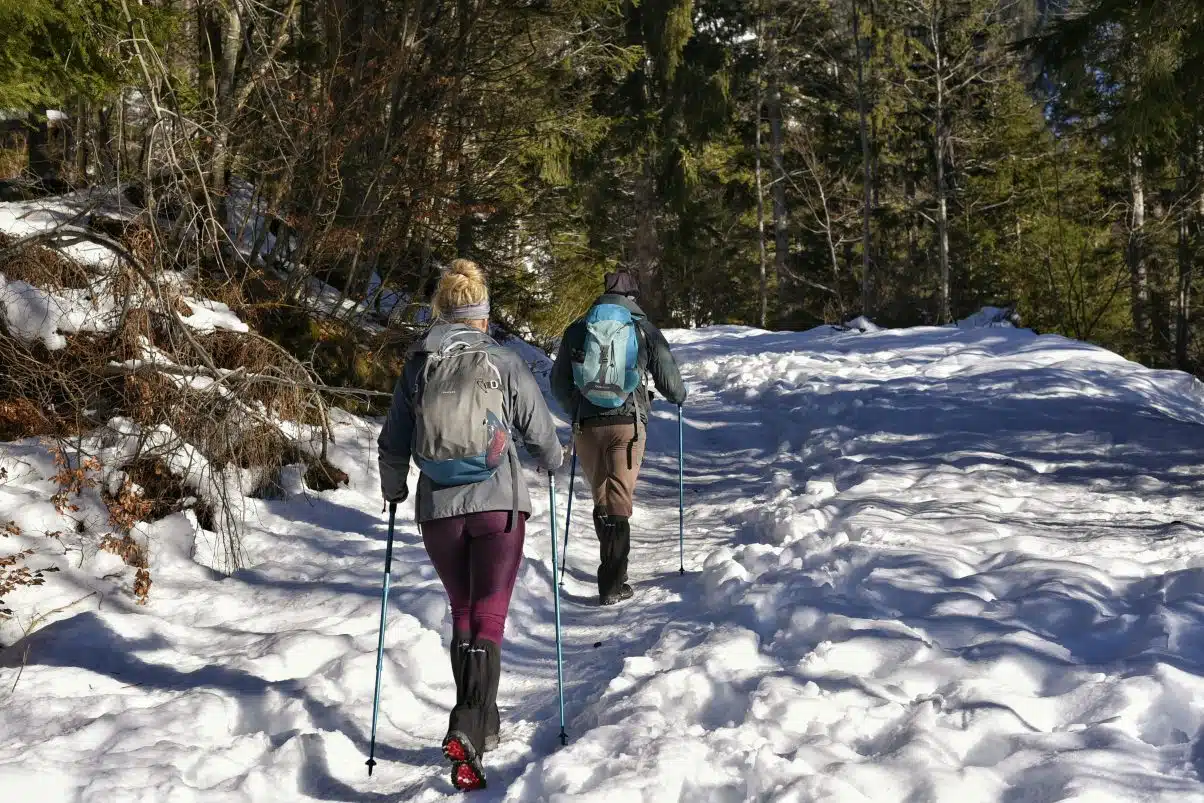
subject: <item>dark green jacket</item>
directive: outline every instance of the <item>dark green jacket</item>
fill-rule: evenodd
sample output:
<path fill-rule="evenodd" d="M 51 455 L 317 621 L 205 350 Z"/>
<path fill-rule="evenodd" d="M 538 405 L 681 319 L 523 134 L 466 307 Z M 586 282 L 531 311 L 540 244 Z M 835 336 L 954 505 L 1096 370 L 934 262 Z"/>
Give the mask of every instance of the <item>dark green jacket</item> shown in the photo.
<path fill-rule="evenodd" d="M 637 415 L 645 423 L 649 416 L 650 402 L 648 390 L 643 381 L 625 404 L 617 409 L 598 408 L 582 397 L 574 383 L 572 363 L 575 355 L 583 355 L 586 330 L 583 317 L 570 325 L 562 339 L 551 375 L 551 390 L 557 401 L 569 416 L 576 421 L 584 421 L 595 418 L 615 416 L 627 418 Z M 606 294 L 596 299 L 595 304 L 615 304 L 625 307 L 633 313 L 638 325 L 637 334 L 639 344 L 638 361 L 641 377 L 651 376 L 656 389 L 670 404 L 681 405 L 686 401 L 687 392 L 667 342 L 662 334 L 633 300 L 623 295 Z"/>

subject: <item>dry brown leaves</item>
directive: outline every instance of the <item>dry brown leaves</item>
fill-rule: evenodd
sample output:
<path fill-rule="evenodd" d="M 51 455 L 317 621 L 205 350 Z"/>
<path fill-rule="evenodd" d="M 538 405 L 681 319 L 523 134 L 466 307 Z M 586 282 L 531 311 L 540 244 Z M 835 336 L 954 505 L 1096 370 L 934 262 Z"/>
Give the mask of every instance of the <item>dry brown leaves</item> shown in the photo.
<path fill-rule="evenodd" d="M 11 281 L 21 281 L 47 291 L 60 291 L 66 289 L 82 289 L 91 286 L 88 271 L 78 263 L 64 256 L 54 249 L 38 244 L 29 244 L 0 263 L 0 272 Z M 17 238 L 0 233 L 0 251 L 12 245 Z"/>

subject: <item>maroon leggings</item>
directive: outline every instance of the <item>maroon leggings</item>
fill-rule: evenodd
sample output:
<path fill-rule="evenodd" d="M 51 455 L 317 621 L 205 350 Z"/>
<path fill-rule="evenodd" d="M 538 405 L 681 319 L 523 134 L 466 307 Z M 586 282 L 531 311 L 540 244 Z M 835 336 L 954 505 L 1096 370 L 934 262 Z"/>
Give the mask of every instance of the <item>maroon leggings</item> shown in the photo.
<path fill-rule="evenodd" d="M 512 532 L 505 532 L 511 515 L 509 511 L 491 511 L 429 521 L 421 525 L 424 545 L 449 597 L 454 631 L 457 635 L 470 635 L 501 644 L 509 606 L 523 552 L 525 529 L 525 514 L 516 515 Z"/>

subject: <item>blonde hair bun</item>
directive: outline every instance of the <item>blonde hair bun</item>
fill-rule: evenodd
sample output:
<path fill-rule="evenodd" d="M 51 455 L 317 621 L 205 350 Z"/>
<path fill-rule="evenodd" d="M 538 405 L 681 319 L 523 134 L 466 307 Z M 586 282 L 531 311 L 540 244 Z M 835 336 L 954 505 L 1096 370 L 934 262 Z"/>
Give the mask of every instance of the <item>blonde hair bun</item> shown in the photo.
<path fill-rule="evenodd" d="M 452 261 L 439 280 L 432 302 L 433 312 L 440 317 L 458 308 L 480 305 L 488 301 L 488 289 L 484 273 L 476 263 L 466 259 L 457 259 Z"/>

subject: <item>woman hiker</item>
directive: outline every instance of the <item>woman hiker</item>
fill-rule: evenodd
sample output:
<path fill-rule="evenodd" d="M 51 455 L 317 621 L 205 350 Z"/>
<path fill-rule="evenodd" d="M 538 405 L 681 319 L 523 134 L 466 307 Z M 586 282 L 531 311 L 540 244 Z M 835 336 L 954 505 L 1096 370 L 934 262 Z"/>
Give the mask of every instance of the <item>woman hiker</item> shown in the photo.
<path fill-rule="evenodd" d="M 408 498 L 407 478 L 412 457 L 420 471 L 414 511 L 429 556 L 448 594 L 452 616 L 451 663 L 458 694 L 442 749 L 452 764 L 452 783 L 460 790 L 484 788 L 486 779 L 480 756 L 497 745 L 500 723 L 496 702 L 504 626 L 523 551 L 525 524 L 532 507 L 510 432 L 516 430 L 543 471 L 555 471 L 564 460 L 552 417 L 528 365 L 514 352 L 502 347 L 487 334 L 490 309 L 487 285 L 480 267 L 467 260 L 455 260 L 440 279 L 433 298 L 434 323 L 423 339 L 409 350 L 378 445 L 382 490 L 385 500 L 398 504 Z"/>

